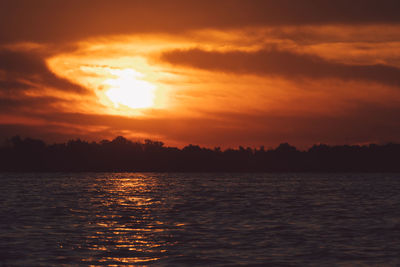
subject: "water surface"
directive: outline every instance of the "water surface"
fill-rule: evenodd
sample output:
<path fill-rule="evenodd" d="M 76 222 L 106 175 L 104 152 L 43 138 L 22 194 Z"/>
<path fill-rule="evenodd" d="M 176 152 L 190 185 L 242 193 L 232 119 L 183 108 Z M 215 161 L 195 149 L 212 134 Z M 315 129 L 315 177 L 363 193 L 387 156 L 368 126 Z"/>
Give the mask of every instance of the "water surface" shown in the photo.
<path fill-rule="evenodd" d="M 53 174 L 0 174 L 0 263 L 6 266 L 134 265 L 181 266 L 235 266 L 239 265 L 272 266 L 400 266 L 400 174 L 221 174 L 91 173 L 77 174 L 57 173 Z"/>

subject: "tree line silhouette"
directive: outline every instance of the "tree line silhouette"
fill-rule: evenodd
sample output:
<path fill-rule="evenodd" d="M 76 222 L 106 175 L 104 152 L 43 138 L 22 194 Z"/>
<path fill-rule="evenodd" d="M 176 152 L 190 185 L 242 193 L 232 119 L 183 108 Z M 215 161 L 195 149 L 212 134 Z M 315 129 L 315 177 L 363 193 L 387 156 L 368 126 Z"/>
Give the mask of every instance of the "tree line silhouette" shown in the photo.
<path fill-rule="evenodd" d="M 47 144 L 41 140 L 14 136 L 6 141 L 0 148 L 0 171 L 19 172 L 81 172 L 85 171 L 104 172 L 136 171 L 167 172 L 305 172 L 400 172 L 400 144 L 391 143 L 383 145 L 372 144 L 363 146 L 355 145 L 330 146 L 322 144 L 315 145 L 305 151 L 300 151 L 286 142 L 273 149 L 241 147 L 237 149 L 204 148 L 196 145 L 188 145 L 181 149 L 174 147 L 165 147 L 163 142 L 148 140 L 141 142 L 133 142 L 121 136 L 117 137 L 111 141 L 105 140 L 97 143 L 84 141 L 79 139 L 71 140 L 66 143 Z"/>

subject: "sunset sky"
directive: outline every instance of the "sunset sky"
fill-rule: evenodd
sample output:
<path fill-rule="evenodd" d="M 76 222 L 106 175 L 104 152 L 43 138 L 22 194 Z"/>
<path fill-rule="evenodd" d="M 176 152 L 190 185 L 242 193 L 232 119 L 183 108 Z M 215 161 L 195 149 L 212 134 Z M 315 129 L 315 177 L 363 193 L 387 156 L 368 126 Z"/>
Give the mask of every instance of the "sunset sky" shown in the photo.
<path fill-rule="evenodd" d="M 121 135 L 134 140 L 152 139 L 164 141 L 167 145 L 182 146 L 190 143 L 211 147 L 261 146 L 272 147 L 286 141 L 303 149 L 317 143 L 338 144 L 355 144 L 400 142 L 400 1 L 396 0 L 252 0 L 152 1 L 116 0 L 0 0 L 0 140 L 18 134 L 24 137 L 41 138 L 49 142 L 79 138 L 96 141 Z"/>

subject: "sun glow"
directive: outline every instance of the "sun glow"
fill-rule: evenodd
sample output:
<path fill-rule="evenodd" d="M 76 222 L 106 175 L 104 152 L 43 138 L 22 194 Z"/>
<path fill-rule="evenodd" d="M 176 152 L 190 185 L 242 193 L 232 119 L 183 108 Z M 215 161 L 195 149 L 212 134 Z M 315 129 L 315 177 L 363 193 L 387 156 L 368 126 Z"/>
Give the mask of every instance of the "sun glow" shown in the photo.
<path fill-rule="evenodd" d="M 155 86 L 148 82 L 141 79 L 144 75 L 143 74 L 132 69 L 125 69 L 121 70 L 110 70 L 110 73 L 117 77 L 112 79 L 108 79 L 103 83 L 111 87 L 104 93 L 113 103 L 116 108 L 122 105 L 135 109 L 142 108 L 148 108 L 154 106 L 155 90 Z"/>

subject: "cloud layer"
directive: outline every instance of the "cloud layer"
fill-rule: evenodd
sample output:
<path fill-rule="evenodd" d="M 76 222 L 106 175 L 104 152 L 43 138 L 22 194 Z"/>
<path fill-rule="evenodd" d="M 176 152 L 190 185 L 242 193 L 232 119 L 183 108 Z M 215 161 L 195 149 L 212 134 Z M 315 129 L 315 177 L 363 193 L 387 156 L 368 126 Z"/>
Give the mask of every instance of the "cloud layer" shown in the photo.
<path fill-rule="evenodd" d="M 400 89 L 400 2 L 396 0 L 316 0 L 257 0 L 249 1 L 233 0 L 205 1 L 161 0 L 85 0 L 0 0 L 0 139 L 16 134 L 58 141 L 77 137 L 97 140 L 122 135 L 134 138 L 160 138 L 168 144 L 181 145 L 193 143 L 209 146 L 263 145 L 272 146 L 286 141 L 302 147 L 321 142 L 340 144 L 349 143 L 400 141 Z M 165 106 L 129 114 L 115 108 L 110 101 L 102 102 L 105 88 L 103 81 L 116 78 L 108 70 L 123 70 L 128 68 L 143 74 L 143 79 L 155 85 L 160 95 L 169 101 Z"/>
<path fill-rule="evenodd" d="M 154 32 L 166 32 L 175 33 L 184 31 L 208 28 L 217 28 L 221 29 L 260 26 L 341 24 L 387 24 L 400 22 L 399 14 L 400 6 L 398 0 L 355 0 L 351 1 L 343 0 L 332 1 L 328 0 L 307 0 L 303 1 L 281 0 L 261 0 L 243 1 L 239 0 L 197 1 L 174 0 L 170 1 L 154 0 L 145 1 L 135 0 L 115 0 L 111 2 L 106 0 L 61 0 L 57 1 L 49 0 L 1 0 L 0 5 L 0 30 L 1 42 L 29 41 L 40 42 L 50 42 L 82 39 L 92 36 Z"/>
<path fill-rule="evenodd" d="M 49 70 L 42 55 L 33 52 L 19 51 L 12 51 L 4 49 L 0 51 L 0 71 L 2 74 L 0 78 L 1 90 L 23 90 L 39 86 L 41 90 L 44 87 L 50 87 L 64 91 L 70 91 L 78 93 L 88 93 L 87 89 L 72 83 L 65 79 L 58 77 Z"/>
<path fill-rule="evenodd" d="M 166 52 L 161 56 L 162 60 L 176 65 L 180 65 L 212 71 L 230 72 L 240 74 L 248 74 L 278 76 L 282 76 L 289 79 L 304 78 L 312 79 L 333 78 L 345 80 L 358 80 L 376 82 L 396 86 L 400 86 L 400 69 L 395 67 L 382 64 L 368 65 L 353 65 L 333 62 L 326 60 L 314 55 L 298 54 L 292 52 L 273 49 L 250 52 L 237 51 L 229 52 L 206 51 L 197 49 L 189 50 L 178 50 Z"/>

